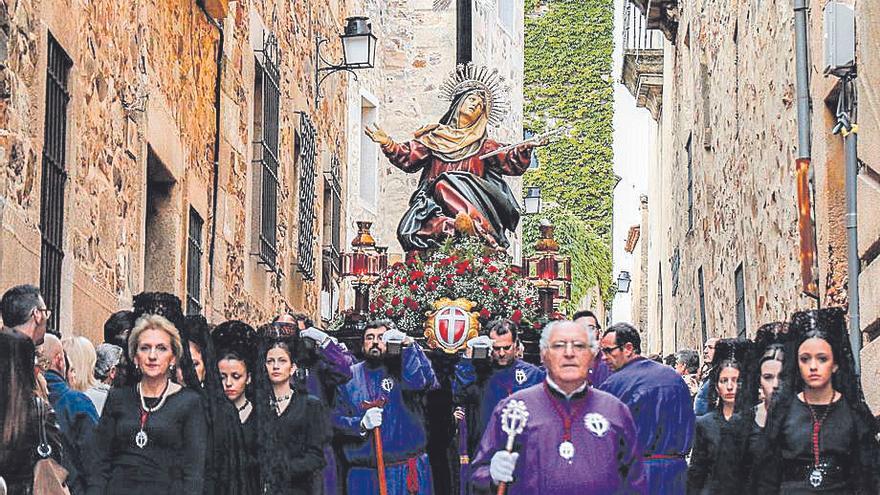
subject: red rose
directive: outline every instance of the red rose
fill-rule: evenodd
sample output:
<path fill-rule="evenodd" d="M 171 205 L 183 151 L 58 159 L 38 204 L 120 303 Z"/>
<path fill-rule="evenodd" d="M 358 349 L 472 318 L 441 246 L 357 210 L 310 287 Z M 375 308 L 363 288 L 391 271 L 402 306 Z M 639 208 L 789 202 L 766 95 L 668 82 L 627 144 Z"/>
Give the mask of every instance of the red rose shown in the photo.
<path fill-rule="evenodd" d="M 436 275 L 433 275 L 428 278 L 428 282 L 436 284 L 437 283 L 440 281 L 440 277 Z"/>
<path fill-rule="evenodd" d="M 495 294 L 497 296 L 500 291 L 499 291 L 497 287 L 492 287 L 492 294 Z"/>
<path fill-rule="evenodd" d="M 483 263 L 484 264 L 488 264 L 492 261 L 490 257 L 485 256 L 481 258 L 481 260 Z"/>
<path fill-rule="evenodd" d="M 414 311 L 418 309 L 419 308 L 419 304 L 418 302 L 414 300 L 410 300 L 408 305 L 409 309 L 410 309 Z"/>
<path fill-rule="evenodd" d="M 410 284 L 409 287 L 410 291 L 414 292 L 418 291 L 419 287 L 419 286 L 415 284 Z"/>
<path fill-rule="evenodd" d="M 497 267 L 493 265 L 489 265 L 486 270 L 490 273 L 494 273 L 498 272 L 498 268 Z"/>
<path fill-rule="evenodd" d="M 537 321 L 532 324 L 533 329 L 540 330 L 542 327 L 541 323 Z"/>
<path fill-rule="evenodd" d="M 410 278 L 413 280 L 417 280 L 423 278 L 425 274 L 422 270 L 416 270 L 410 273 Z"/>
<path fill-rule="evenodd" d="M 426 286 L 426 288 L 430 293 L 430 291 L 434 291 L 437 289 L 437 285 L 434 283 L 429 282 Z"/>
<path fill-rule="evenodd" d="M 517 309 L 512 314 L 510 319 L 515 323 L 518 325 L 521 321 L 523 315 L 521 310 Z"/>
<path fill-rule="evenodd" d="M 394 296 L 391 300 L 391 302 L 392 306 L 396 306 L 400 304 L 400 298 L 396 296 Z"/>
<path fill-rule="evenodd" d="M 525 299 L 525 304 L 528 305 L 532 305 L 533 303 L 533 299 L 529 297 Z"/>
<path fill-rule="evenodd" d="M 479 313 L 481 318 L 486 319 L 490 318 L 491 314 L 486 308 L 482 308 Z"/>
<path fill-rule="evenodd" d="M 390 317 L 394 315 L 394 311 L 390 308 L 385 310 L 385 315 L 388 317 Z"/>

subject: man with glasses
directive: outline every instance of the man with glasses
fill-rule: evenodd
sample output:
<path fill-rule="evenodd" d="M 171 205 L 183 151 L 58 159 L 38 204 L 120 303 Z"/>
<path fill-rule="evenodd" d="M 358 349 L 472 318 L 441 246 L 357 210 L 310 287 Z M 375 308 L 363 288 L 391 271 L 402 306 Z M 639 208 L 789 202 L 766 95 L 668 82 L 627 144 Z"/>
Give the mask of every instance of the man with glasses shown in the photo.
<path fill-rule="evenodd" d="M 5 292 L 0 300 L 0 314 L 2 314 L 3 324 L 2 332 L 12 335 L 29 338 L 33 341 L 35 346 L 41 345 L 44 340 L 51 312 L 46 306 L 38 287 L 26 284 L 13 287 Z"/>
<path fill-rule="evenodd" d="M 641 339 L 636 328 L 627 323 L 618 323 L 606 329 L 601 341 L 601 351 L 606 362 L 614 372 L 605 380 L 600 389 L 617 397 L 629 407 L 636 425 L 640 445 L 644 449 L 645 467 L 648 492 L 669 495 L 684 494 L 686 490 L 687 465 L 685 459 L 692 444 L 695 420 L 688 387 L 674 369 L 641 356 Z"/>
<path fill-rule="evenodd" d="M 488 332 L 488 336 L 477 337 L 469 342 L 465 355 L 455 366 L 455 373 L 452 385 L 456 408 L 455 417 L 457 422 L 465 420 L 468 435 L 467 444 L 467 451 L 470 458 L 475 454 L 476 449 L 496 405 L 503 399 L 518 391 L 543 382 L 546 373 L 536 366 L 516 358 L 517 348 L 519 341 L 517 324 L 509 320 L 495 319 L 486 324 L 485 328 Z M 487 341 L 491 347 L 490 359 L 473 359 L 474 346 Z"/>
<path fill-rule="evenodd" d="M 586 310 L 581 310 L 574 314 L 572 319 L 575 323 L 584 324 L 588 331 L 592 332 L 596 341 L 600 340 L 601 327 L 596 316 L 592 311 Z M 591 385 L 598 388 L 611 373 L 611 371 L 605 361 L 597 357 L 593 359 L 593 363 L 590 369 L 589 378 Z"/>
<path fill-rule="evenodd" d="M 551 495 L 576 494 L 646 493 L 642 459 L 631 414 L 623 403 L 611 395 L 591 387 L 587 377 L 596 348 L 594 335 L 582 325 L 569 321 L 554 321 L 543 329 L 540 342 L 541 358 L 547 369 L 547 377 L 542 383 L 518 392 L 501 401 L 494 410 L 474 460 L 472 479 L 475 489 L 494 493 L 500 483 L 507 483 L 507 494 Z M 527 425 L 516 438 L 514 452 L 508 452 L 506 446 L 508 435 L 503 428 L 502 410 L 513 400 L 524 402 L 528 415 Z"/>

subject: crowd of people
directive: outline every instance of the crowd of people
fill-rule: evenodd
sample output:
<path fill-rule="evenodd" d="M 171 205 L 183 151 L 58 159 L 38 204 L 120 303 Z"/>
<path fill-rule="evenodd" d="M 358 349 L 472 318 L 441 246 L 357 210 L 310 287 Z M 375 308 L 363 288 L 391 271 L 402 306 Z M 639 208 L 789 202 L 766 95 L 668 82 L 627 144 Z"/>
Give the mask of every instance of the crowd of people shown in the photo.
<path fill-rule="evenodd" d="M 624 322 L 602 329 L 595 315 L 586 310 L 545 325 L 540 336 L 541 364 L 524 362 L 518 326 L 507 320 L 492 320 L 459 356 L 426 349 L 385 319 L 366 323 L 361 348 L 354 353 L 303 315 L 285 312 L 257 329 L 237 319 L 210 326 L 202 316 L 183 316 L 179 299 L 163 292 L 136 295 L 132 309 L 115 313 L 104 324 L 104 342 L 96 347 L 85 337 L 60 338 L 45 331 L 51 314 L 36 287 L 25 285 L 8 289 L 0 301 L 3 323 L 0 340 L 0 494 L 341 494 L 508 493 L 512 494 L 623 493 L 674 494 L 805 493 L 880 494 L 878 428 L 855 377 L 843 311 L 835 308 L 794 313 L 790 321 L 762 326 L 754 339 L 709 339 L 705 344 L 702 367 L 696 350 L 682 350 L 662 360 L 643 357 L 639 330 Z M 448 427 L 437 445 L 437 421 Z M 448 412 L 437 397 L 448 397 Z"/>

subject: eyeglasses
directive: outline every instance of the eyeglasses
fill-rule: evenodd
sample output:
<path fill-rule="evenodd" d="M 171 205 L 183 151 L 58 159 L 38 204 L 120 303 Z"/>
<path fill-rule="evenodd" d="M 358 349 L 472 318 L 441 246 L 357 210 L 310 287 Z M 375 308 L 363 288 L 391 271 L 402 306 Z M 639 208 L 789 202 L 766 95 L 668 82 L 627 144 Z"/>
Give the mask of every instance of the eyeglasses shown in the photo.
<path fill-rule="evenodd" d="M 605 347 L 601 348 L 601 352 L 606 355 L 611 355 L 615 350 L 620 349 L 624 346 L 620 345 L 615 345 L 617 346 L 609 347 Z"/>
<path fill-rule="evenodd" d="M 492 346 L 493 351 L 498 352 L 505 351 L 503 352 L 510 351 L 514 345 L 510 344 L 512 345 L 502 346 Z"/>
<path fill-rule="evenodd" d="M 35 308 L 34 311 L 40 312 L 44 314 L 46 320 L 50 319 L 51 317 L 52 311 L 45 307 L 42 308 Z"/>
<path fill-rule="evenodd" d="M 582 353 L 587 351 L 589 347 L 586 342 L 578 341 L 559 341 L 552 343 L 549 347 L 551 351 L 558 352 L 563 352 L 567 350 L 570 345 L 574 353 Z"/>

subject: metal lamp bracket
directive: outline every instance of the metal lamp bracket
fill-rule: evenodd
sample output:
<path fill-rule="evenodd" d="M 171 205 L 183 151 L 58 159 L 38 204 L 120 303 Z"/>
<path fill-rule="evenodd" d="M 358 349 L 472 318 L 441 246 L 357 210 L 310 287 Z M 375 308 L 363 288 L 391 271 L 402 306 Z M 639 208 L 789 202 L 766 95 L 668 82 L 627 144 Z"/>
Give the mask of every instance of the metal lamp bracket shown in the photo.
<path fill-rule="evenodd" d="M 343 64 L 335 64 L 329 61 L 322 56 L 320 50 L 321 46 L 330 40 L 320 36 L 316 36 L 316 62 L 315 79 L 316 83 L 315 92 L 315 105 L 317 106 L 321 96 L 320 86 L 327 77 L 334 73 L 343 71 L 348 72 L 354 77 L 356 82 L 358 79 L 357 74 L 350 68 Z"/>

